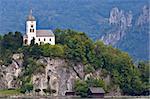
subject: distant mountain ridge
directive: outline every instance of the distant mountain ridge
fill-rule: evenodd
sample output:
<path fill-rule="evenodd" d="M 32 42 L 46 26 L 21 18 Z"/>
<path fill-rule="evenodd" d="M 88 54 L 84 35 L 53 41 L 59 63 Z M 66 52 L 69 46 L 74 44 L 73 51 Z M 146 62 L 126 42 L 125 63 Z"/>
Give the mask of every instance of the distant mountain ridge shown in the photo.
<path fill-rule="evenodd" d="M 141 11 L 140 15 L 136 17 L 136 16 L 133 15 L 132 11 L 126 12 L 123 10 L 116 7 L 111 10 L 109 19 L 108 20 L 107 25 L 109 25 L 110 26 L 106 26 L 105 33 L 104 35 L 100 37 L 104 42 L 104 43 L 108 45 L 112 45 L 122 49 L 126 51 L 127 51 L 133 55 L 131 56 L 137 57 L 141 59 L 148 59 L 149 51 L 149 47 L 148 49 L 149 44 L 148 40 L 149 34 L 149 22 L 150 24 L 149 15 L 149 11 L 150 13 L 149 7 L 145 5 L 141 10 Z M 112 28 L 107 28 L 110 27 Z"/>
<path fill-rule="evenodd" d="M 11 31 L 20 31 L 25 34 L 25 21 L 30 9 L 32 8 L 38 24 L 37 28 L 40 29 L 47 29 L 51 28 L 52 29 L 59 28 L 64 29 L 68 28 L 73 29 L 78 31 L 82 31 L 88 34 L 88 36 L 95 40 L 102 39 L 102 37 L 104 42 L 109 41 L 110 44 L 123 50 L 128 52 L 136 59 L 148 60 L 149 49 L 148 48 L 148 37 L 149 33 L 148 32 L 149 28 L 148 30 L 149 21 L 144 21 L 147 23 L 141 24 L 142 23 L 138 20 L 146 20 L 141 18 L 146 15 L 144 15 L 142 10 L 145 5 L 147 5 L 149 9 L 148 3 L 149 4 L 148 0 L 60 0 L 27 0 L 23 1 L 17 0 L 1 0 L 0 3 L 0 34 L 4 34 Z M 132 26 L 123 26 L 123 27 L 119 25 L 120 29 L 117 24 L 110 25 L 110 12 L 115 8 L 119 9 L 119 13 L 127 13 L 130 15 L 122 14 L 124 17 L 123 16 L 121 20 L 126 20 L 130 23 L 132 23 Z M 135 22 L 139 22 L 140 29 L 136 24 L 139 24 Z M 110 40 L 111 36 L 115 38 L 116 39 Z M 122 32 L 119 32 L 121 27 L 125 29 L 121 30 Z M 126 23 L 122 23 L 122 25 L 128 24 Z M 121 34 L 120 33 L 123 35 L 121 36 L 117 36 Z M 132 20 L 132 22 L 129 22 L 129 20 Z M 150 12 L 146 12 L 147 14 Z M 127 19 L 127 17 L 131 17 L 129 18 Z M 121 21 L 124 22 L 126 21 Z M 113 33 L 111 32 L 114 31 Z"/>

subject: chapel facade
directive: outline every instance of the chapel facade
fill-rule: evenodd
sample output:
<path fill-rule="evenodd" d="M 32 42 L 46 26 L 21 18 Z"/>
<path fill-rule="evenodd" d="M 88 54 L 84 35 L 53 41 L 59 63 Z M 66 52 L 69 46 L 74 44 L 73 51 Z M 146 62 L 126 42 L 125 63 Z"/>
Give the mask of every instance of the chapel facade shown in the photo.
<path fill-rule="evenodd" d="M 42 44 L 46 44 L 47 43 L 53 45 L 55 45 L 55 36 L 52 30 L 37 30 L 36 26 L 36 22 L 35 18 L 32 14 L 32 10 L 31 9 L 30 13 L 27 18 L 26 25 L 26 32 L 24 36 L 23 37 L 23 41 L 24 45 L 30 45 L 31 44 L 31 40 L 34 40 L 35 45 L 37 42 L 38 45 Z"/>

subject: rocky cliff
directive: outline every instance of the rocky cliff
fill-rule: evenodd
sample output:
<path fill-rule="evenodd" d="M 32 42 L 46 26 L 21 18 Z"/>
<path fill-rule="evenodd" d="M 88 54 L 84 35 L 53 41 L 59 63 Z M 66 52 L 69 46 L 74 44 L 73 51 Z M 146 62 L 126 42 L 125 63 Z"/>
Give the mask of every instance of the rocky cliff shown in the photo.
<path fill-rule="evenodd" d="M 41 64 L 45 67 L 43 69 L 36 73 L 33 73 L 31 79 L 31 81 L 33 85 L 33 94 L 36 94 L 35 90 L 39 90 L 39 94 L 41 95 L 45 95 L 46 93 L 43 91 L 48 88 L 49 88 L 54 91 L 51 94 L 55 96 L 60 96 L 65 95 L 65 92 L 69 91 L 73 91 L 74 85 L 75 80 L 80 79 L 85 80 L 89 77 L 100 78 L 104 80 L 106 85 L 110 85 L 111 81 L 111 79 L 110 75 L 106 75 L 104 76 L 101 70 L 97 70 L 96 72 L 88 74 L 85 74 L 84 69 L 84 65 L 81 63 L 75 63 L 68 61 L 67 60 L 58 58 L 52 59 L 48 57 L 43 57 L 37 60 L 38 65 L 39 64 Z M 22 76 L 25 71 L 24 72 L 23 61 L 23 54 L 14 54 L 12 58 L 13 60 L 11 64 L 7 66 L 1 65 L 0 68 L 0 89 L 7 89 L 11 88 L 15 89 L 16 88 L 20 88 L 22 85 L 22 81 L 18 78 L 21 76 Z M 116 94 L 116 91 L 115 93 L 116 95 L 120 94 L 120 92 Z M 110 94 L 112 94 L 111 91 Z M 115 90 L 117 90 L 116 88 Z"/>
<path fill-rule="evenodd" d="M 12 62 L 11 64 L 7 66 L 3 65 L 0 65 L 0 83 L 1 81 L 0 85 L 0 89 L 12 88 L 16 88 L 20 87 L 21 83 L 21 82 L 16 79 L 22 74 L 23 55 L 24 54 L 14 54 L 12 58 Z"/>
<path fill-rule="evenodd" d="M 149 7 L 145 5 L 142 9 L 141 14 L 140 12 L 140 16 L 139 14 L 138 17 L 132 14 L 132 11 L 128 11 L 120 10 L 120 9 L 116 7 L 111 10 L 110 13 L 110 17 L 108 19 L 108 23 L 112 28 L 105 31 L 105 34 L 101 36 L 101 40 L 104 41 L 105 44 L 110 45 L 116 46 L 118 42 L 124 38 L 125 36 L 129 34 L 131 30 L 135 28 L 135 26 L 142 26 L 150 22 L 149 15 L 149 11 L 150 13 Z"/>
<path fill-rule="evenodd" d="M 147 23 L 150 23 L 150 18 L 149 17 L 150 11 L 148 6 L 146 4 L 142 9 L 142 13 L 140 14 L 136 23 L 138 23 L 136 24 L 141 26 Z"/>
<path fill-rule="evenodd" d="M 132 26 L 132 20 L 133 16 L 131 11 L 127 12 L 125 12 L 122 10 L 120 10 L 116 7 L 111 10 L 109 20 L 108 18 L 109 22 L 108 22 L 110 26 L 111 24 L 112 29 L 107 32 L 106 34 L 101 37 L 101 40 L 103 40 L 105 44 L 110 45 L 114 45 L 121 39 L 126 35 L 126 31 Z"/>

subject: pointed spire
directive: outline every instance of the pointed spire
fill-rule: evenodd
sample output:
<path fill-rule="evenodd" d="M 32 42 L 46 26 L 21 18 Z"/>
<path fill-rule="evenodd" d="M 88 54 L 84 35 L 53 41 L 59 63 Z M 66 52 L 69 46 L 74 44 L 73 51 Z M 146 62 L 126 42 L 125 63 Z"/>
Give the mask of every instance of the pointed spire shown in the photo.
<path fill-rule="evenodd" d="M 30 21 L 35 21 L 34 15 L 33 17 L 32 15 L 32 9 L 31 9 L 27 20 Z"/>
<path fill-rule="evenodd" d="M 30 14 L 28 15 L 32 15 L 32 9 L 30 9 Z"/>

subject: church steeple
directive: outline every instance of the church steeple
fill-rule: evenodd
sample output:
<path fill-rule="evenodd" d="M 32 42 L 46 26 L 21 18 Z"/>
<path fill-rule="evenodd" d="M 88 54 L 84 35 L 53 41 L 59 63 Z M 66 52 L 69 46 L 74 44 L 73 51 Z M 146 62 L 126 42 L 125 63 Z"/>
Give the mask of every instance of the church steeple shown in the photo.
<path fill-rule="evenodd" d="M 28 43 L 27 43 L 29 46 L 31 42 L 30 41 L 34 38 L 36 38 L 36 21 L 33 15 L 32 14 L 32 10 L 30 10 L 30 12 L 27 18 L 26 25 L 26 32 L 28 39 Z"/>
<path fill-rule="evenodd" d="M 31 9 L 27 19 L 27 21 L 35 21 L 35 18 L 32 14 L 32 9 Z"/>

